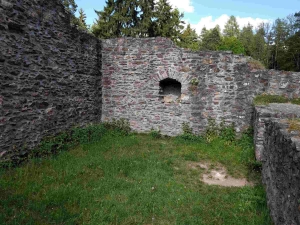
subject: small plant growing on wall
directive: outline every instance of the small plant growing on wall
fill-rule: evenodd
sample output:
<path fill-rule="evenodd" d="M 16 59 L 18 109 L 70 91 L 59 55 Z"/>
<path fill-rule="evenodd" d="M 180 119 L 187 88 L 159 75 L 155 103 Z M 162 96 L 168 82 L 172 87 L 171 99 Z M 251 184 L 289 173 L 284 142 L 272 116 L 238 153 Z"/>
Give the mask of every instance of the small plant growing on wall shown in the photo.
<path fill-rule="evenodd" d="M 183 134 L 193 134 L 193 130 L 192 129 L 187 122 L 183 122 L 182 124 L 182 128 Z"/>
<path fill-rule="evenodd" d="M 192 78 L 189 83 L 190 83 L 190 88 L 189 86 L 190 91 L 194 92 L 192 93 L 195 94 L 196 94 L 196 90 L 199 83 L 199 80 L 196 78 Z"/>
<path fill-rule="evenodd" d="M 159 129 L 157 130 L 155 130 L 152 126 L 150 133 L 151 137 L 154 139 L 158 139 L 162 137 L 161 133 Z"/>
<path fill-rule="evenodd" d="M 200 83 L 199 82 L 198 78 L 195 78 L 195 77 L 191 79 L 190 82 L 191 85 L 196 86 Z"/>

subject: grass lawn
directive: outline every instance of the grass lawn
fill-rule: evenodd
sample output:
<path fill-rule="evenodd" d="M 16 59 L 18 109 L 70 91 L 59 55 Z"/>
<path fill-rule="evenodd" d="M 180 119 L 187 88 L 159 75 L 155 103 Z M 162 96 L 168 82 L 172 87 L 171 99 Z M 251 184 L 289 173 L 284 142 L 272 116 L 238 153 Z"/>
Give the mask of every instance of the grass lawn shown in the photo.
<path fill-rule="evenodd" d="M 226 167 L 229 174 L 235 177 L 246 177 L 254 179 L 253 172 L 249 170 L 248 162 L 253 155 L 235 144 L 216 139 L 209 143 L 202 141 L 187 141 L 177 138 L 165 138 L 155 139 L 149 135 L 135 134 L 127 136 L 117 136 L 107 132 L 97 143 L 81 145 L 69 151 L 65 151 L 54 157 L 45 159 L 35 159 L 18 168 L 0 171 L 0 224 L 93 224 L 97 225 L 114 224 L 157 224 L 166 225 L 170 224 L 225 225 L 264 225 L 271 224 L 266 204 L 265 193 L 261 184 L 243 187 L 223 187 L 204 184 L 200 179 L 201 171 L 191 169 L 187 166 L 190 161 L 220 163 Z"/>

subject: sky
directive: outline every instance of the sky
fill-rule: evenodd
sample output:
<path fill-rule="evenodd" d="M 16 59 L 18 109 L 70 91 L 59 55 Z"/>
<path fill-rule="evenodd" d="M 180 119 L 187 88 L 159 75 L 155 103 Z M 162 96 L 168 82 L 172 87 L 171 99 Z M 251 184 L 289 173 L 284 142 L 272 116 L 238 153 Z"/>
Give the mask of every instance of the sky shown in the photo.
<path fill-rule="evenodd" d="M 184 13 L 184 21 L 191 24 L 192 28 L 194 28 L 199 35 L 204 26 L 208 29 L 214 28 L 218 24 L 222 30 L 225 24 L 231 15 L 235 16 L 241 28 L 250 22 L 255 27 L 262 22 L 272 22 L 279 18 L 284 18 L 289 15 L 300 11 L 300 0 L 168 0 L 173 7 L 177 7 L 180 11 Z M 97 16 L 94 10 L 101 11 L 105 5 L 105 0 L 75 0 L 78 6 L 78 9 L 82 8 L 86 14 L 87 18 L 86 20 L 87 24 L 92 25 Z"/>

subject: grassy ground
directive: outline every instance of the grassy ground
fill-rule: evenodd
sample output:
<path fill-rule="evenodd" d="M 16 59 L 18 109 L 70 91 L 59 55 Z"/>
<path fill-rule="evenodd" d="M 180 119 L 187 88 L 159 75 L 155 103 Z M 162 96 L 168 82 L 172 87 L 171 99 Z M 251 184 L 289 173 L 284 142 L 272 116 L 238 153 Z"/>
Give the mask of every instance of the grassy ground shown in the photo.
<path fill-rule="evenodd" d="M 231 175 L 236 177 L 247 176 L 253 177 L 249 171 L 249 165 L 253 153 L 249 152 L 249 148 L 243 149 L 239 146 L 247 145 L 247 140 L 238 145 L 218 139 L 213 140 L 209 143 L 202 141 L 187 141 L 177 138 L 166 138 L 154 139 L 149 135 L 116 136 L 108 133 L 97 143 L 82 145 L 49 159 L 36 159 L 26 164 L 21 167 L 0 172 L 0 224 L 114 224 L 159 224 L 163 225 L 178 224 L 216 225 L 220 224 L 237 225 L 263 225 L 271 224 L 266 205 L 265 193 L 260 183 L 250 187 L 232 188 L 206 185 L 199 180 L 201 171 L 190 170 L 187 165 L 190 161 L 198 161 L 224 164 Z"/>

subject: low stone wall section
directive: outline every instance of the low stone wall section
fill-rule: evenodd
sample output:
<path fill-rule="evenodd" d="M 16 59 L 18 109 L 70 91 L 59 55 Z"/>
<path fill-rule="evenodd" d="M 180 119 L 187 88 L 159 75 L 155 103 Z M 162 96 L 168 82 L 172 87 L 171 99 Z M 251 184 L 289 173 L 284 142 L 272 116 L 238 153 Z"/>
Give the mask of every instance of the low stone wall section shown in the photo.
<path fill-rule="evenodd" d="M 275 119 L 271 118 L 265 122 L 264 142 L 263 143 L 264 150 L 262 154 L 262 169 L 263 183 L 265 184 L 267 196 L 267 200 L 270 211 L 270 213 L 275 225 L 296 225 L 300 224 L 300 144 L 300 140 L 299 131 L 290 131 L 288 121 L 276 118 Z M 298 106 L 298 110 L 300 110 L 300 106 Z"/>
<path fill-rule="evenodd" d="M 284 119 L 289 119 L 300 118 L 300 106 L 294 104 L 280 103 L 272 103 L 268 105 L 255 106 L 253 123 L 254 131 L 254 137 L 255 151 L 256 159 L 259 161 L 265 160 L 263 158 L 266 126 L 266 123 L 270 121 L 270 120 L 275 121 L 275 120 L 280 121 Z"/>

